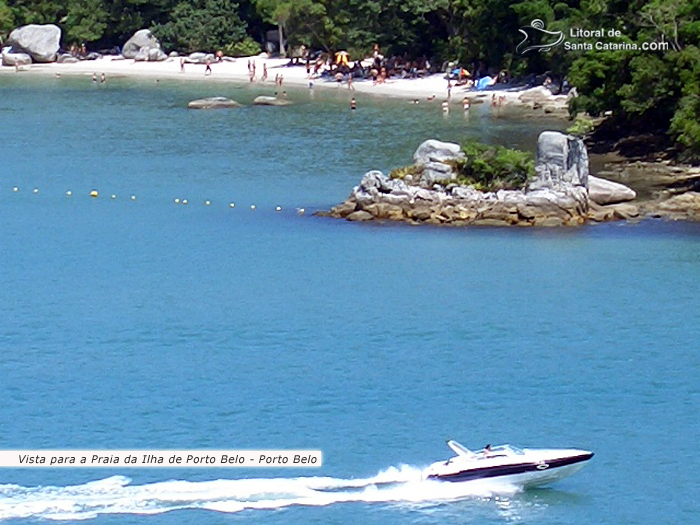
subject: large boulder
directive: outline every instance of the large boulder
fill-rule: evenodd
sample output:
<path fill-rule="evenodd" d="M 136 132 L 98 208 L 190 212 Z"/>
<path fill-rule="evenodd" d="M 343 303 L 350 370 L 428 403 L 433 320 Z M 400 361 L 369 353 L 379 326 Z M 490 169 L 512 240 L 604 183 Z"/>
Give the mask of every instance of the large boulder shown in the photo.
<path fill-rule="evenodd" d="M 555 189 L 571 186 L 588 187 L 588 178 L 589 174 L 587 150 L 582 140 L 576 137 L 552 131 L 543 131 L 538 138 L 535 171 L 535 179 L 530 184 L 530 189 L 540 189 L 544 188 Z"/>
<path fill-rule="evenodd" d="M 206 64 L 207 62 L 211 63 L 215 62 L 216 58 L 214 54 L 210 53 L 198 52 L 194 52 L 189 55 L 184 61 L 188 63 L 199 64 Z"/>
<path fill-rule="evenodd" d="M 11 47 L 7 47 L 2 49 L 2 66 L 17 66 L 28 65 L 32 63 L 31 56 L 25 53 L 20 53 L 12 52 Z"/>
<path fill-rule="evenodd" d="M 440 162 L 426 162 L 423 166 L 419 181 L 420 185 L 425 188 L 431 188 L 436 184 L 444 184 L 455 179 L 457 175 L 452 166 L 448 164 Z"/>
<path fill-rule="evenodd" d="M 421 174 L 419 181 L 420 185 L 424 188 L 431 188 L 437 183 L 442 183 L 450 181 L 456 178 L 456 174 L 454 170 L 454 163 L 464 159 L 465 155 L 461 148 L 458 144 L 431 139 L 423 142 L 414 153 L 413 158 L 416 167 L 419 168 Z"/>
<path fill-rule="evenodd" d="M 134 57 L 134 61 L 148 61 L 152 62 L 159 61 L 165 61 L 168 57 L 160 48 L 146 47 L 141 47 Z"/>
<path fill-rule="evenodd" d="M 15 53 L 25 53 L 31 56 L 33 61 L 45 63 L 55 61 L 60 46 L 61 32 L 60 28 L 54 24 L 40 25 L 32 24 L 20 27 L 12 31 L 7 41 L 7 45 L 10 46 Z"/>
<path fill-rule="evenodd" d="M 148 56 L 148 50 L 153 49 L 161 50 L 160 44 L 158 41 L 149 29 L 141 29 L 143 30 L 136 31 L 132 37 L 123 45 L 122 54 L 125 58 L 135 59 L 137 55 L 142 49 L 146 49 L 146 56 Z"/>
<path fill-rule="evenodd" d="M 414 163 L 419 166 L 427 164 L 430 162 L 437 162 L 444 163 L 464 159 L 465 155 L 458 144 L 444 142 L 432 139 L 423 142 L 416 151 L 413 156 Z"/>
<path fill-rule="evenodd" d="M 637 193 L 625 185 L 590 175 L 588 177 L 588 190 L 589 198 L 597 204 L 603 205 L 612 204 L 634 200 Z"/>

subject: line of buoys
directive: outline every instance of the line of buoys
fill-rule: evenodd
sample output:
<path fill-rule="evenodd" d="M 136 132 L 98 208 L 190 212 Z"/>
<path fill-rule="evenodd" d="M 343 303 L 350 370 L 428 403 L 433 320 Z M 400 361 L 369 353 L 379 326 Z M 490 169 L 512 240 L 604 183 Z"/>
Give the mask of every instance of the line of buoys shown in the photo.
<path fill-rule="evenodd" d="M 173 203 L 187 205 L 188 203 L 188 199 L 175 198 Z M 92 189 L 88 195 L 92 198 L 98 198 L 99 194 L 98 190 Z M 305 208 L 297 208 L 297 213 L 301 215 L 305 213 Z M 205 206 L 211 206 L 212 202 L 208 199 L 203 201 Z M 275 206 L 275 211 L 279 213 L 283 209 L 280 205 Z M 72 197 L 73 193 L 72 190 L 67 190 L 65 196 Z M 257 208 L 256 204 L 250 204 L 250 210 L 256 210 Z M 132 194 L 129 199 L 133 201 L 137 200 L 137 196 Z M 229 202 L 229 208 L 235 208 L 235 202 Z M 12 189 L 14 193 L 19 191 L 19 187 L 15 186 Z M 38 194 L 40 189 L 34 188 L 32 193 Z M 114 194 L 111 194 L 111 199 L 116 199 L 118 195 Z"/>

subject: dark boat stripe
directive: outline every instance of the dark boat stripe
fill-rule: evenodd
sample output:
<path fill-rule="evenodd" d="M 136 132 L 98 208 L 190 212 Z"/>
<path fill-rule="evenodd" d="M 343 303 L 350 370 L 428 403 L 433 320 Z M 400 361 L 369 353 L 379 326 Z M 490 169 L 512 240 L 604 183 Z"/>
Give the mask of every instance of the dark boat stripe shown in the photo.
<path fill-rule="evenodd" d="M 427 479 L 437 479 L 445 481 L 457 482 L 519 474 L 523 473 L 549 470 L 570 465 L 589 460 L 593 455 L 593 453 L 579 455 L 547 461 L 543 461 L 535 463 L 524 463 L 477 468 L 467 470 L 451 474 L 443 475 L 430 475 Z M 547 468 L 541 468 L 546 464 Z"/>

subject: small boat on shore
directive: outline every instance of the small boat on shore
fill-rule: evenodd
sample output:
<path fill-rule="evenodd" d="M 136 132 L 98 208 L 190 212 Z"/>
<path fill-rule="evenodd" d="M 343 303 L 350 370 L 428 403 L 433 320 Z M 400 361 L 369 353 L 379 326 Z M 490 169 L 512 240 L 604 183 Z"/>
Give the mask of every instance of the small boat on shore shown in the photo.
<path fill-rule="evenodd" d="M 472 451 L 455 441 L 448 441 L 448 445 L 457 455 L 446 461 L 435 462 L 424 471 L 424 478 L 449 482 L 460 482 L 484 479 L 497 479 L 526 488 L 545 485 L 571 475 L 581 469 L 594 455 L 591 451 L 575 449 L 522 449 L 509 445 L 492 446 L 488 445 L 482 450 Z"/>

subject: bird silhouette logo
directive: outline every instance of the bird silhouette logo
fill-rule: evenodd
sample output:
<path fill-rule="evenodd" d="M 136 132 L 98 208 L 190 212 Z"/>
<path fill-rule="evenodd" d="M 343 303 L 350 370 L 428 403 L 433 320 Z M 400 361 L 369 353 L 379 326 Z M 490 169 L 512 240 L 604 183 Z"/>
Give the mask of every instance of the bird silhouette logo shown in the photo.
<path fill-rule="evenodd" d="M 565 37 L 563 31 L 549 31 L 544 29 L 545 25 L 543 21 L 535 18 L 530 25 L 519 29 L 519 32 L 523 34 L 524 38 L 518 45 L 515 50 L 521 54 L 525 54 L 529 51 L 535 50 L 540 52 L 549 50 L 559 45 L 564 41 Z M 535 44 L 531 41 L 545 41 L 550 39 L 550 43 Z M 556 40 L 551 42 L 552 38 Z"/>

